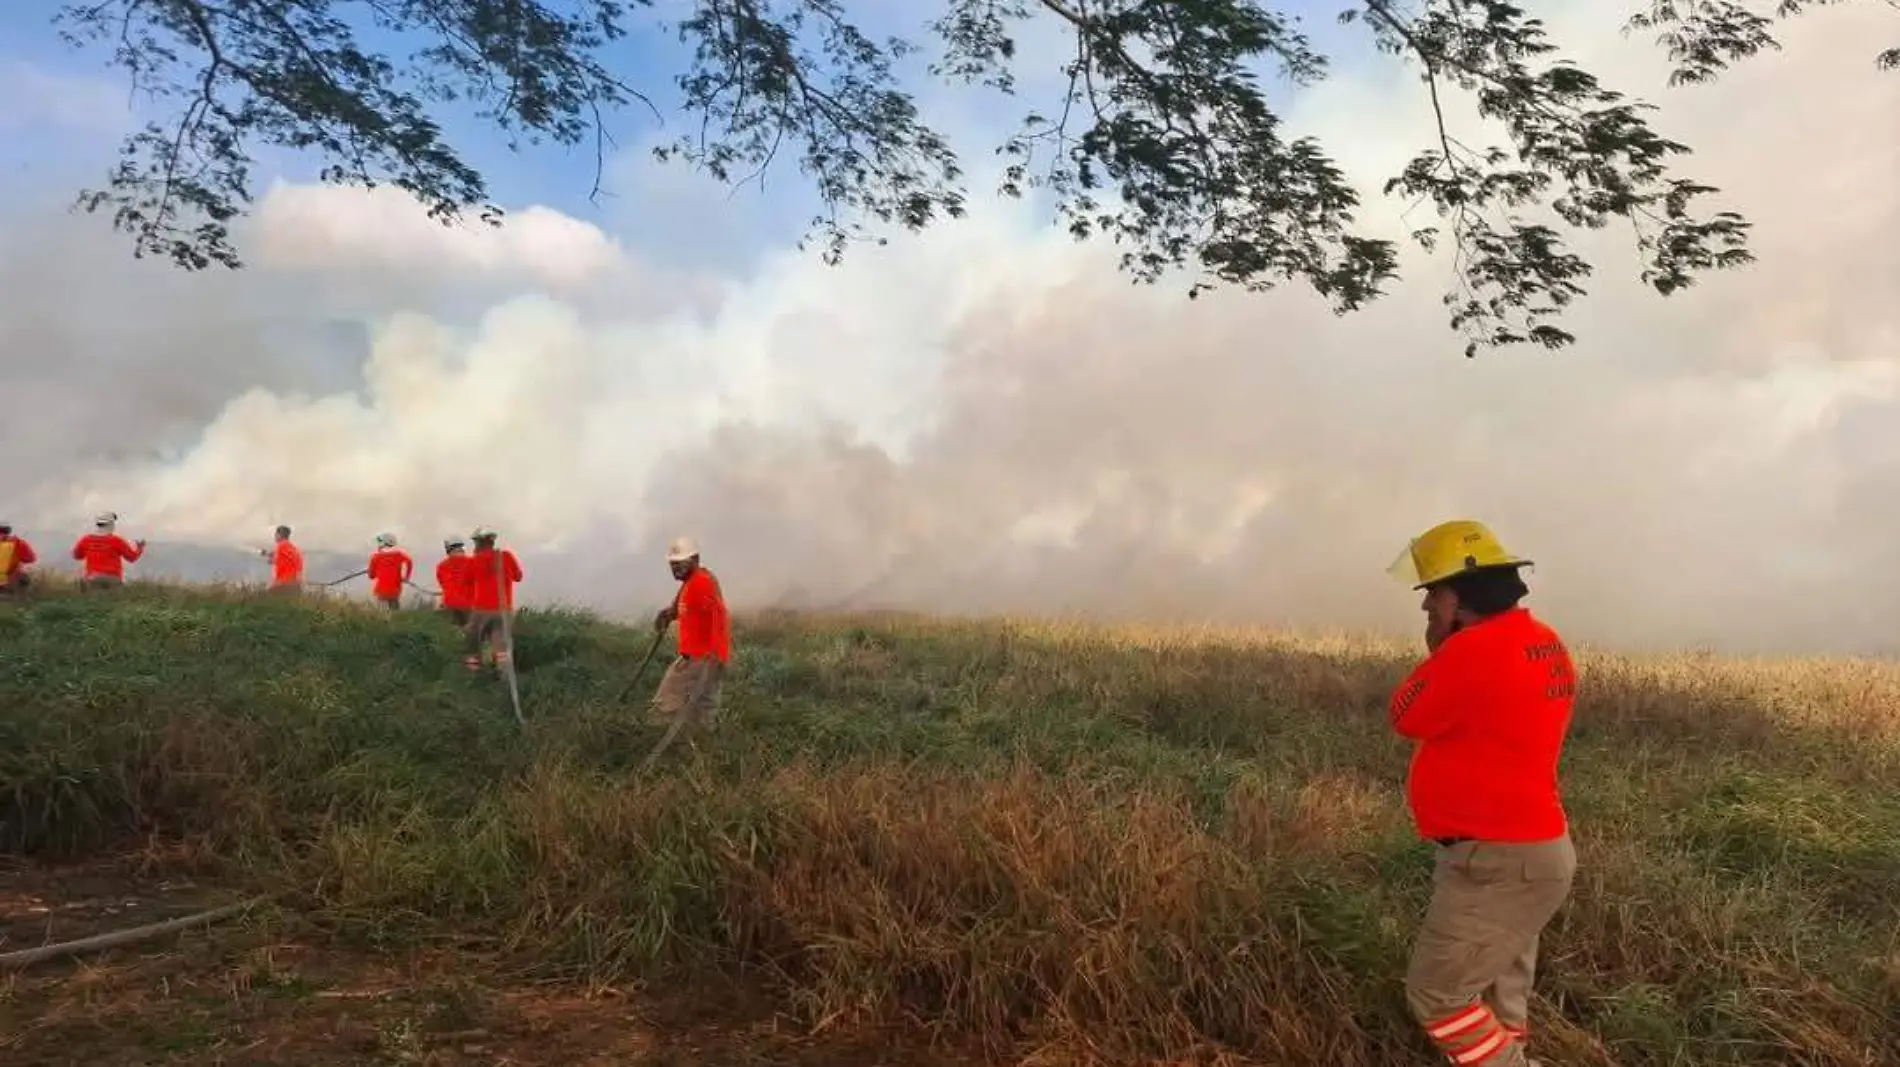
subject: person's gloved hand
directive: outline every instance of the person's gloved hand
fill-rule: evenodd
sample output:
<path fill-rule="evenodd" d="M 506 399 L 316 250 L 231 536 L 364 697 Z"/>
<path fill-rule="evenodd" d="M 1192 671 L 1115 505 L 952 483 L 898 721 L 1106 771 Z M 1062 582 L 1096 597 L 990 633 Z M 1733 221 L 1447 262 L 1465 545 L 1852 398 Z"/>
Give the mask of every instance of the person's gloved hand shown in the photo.
<path fill-rule="evenodd" d="M 673 621 L 675 617 L 675 610 L 670 606 L 658 611 L 655 616 L 654 627 L 656 632 L 663 632 Z"/>

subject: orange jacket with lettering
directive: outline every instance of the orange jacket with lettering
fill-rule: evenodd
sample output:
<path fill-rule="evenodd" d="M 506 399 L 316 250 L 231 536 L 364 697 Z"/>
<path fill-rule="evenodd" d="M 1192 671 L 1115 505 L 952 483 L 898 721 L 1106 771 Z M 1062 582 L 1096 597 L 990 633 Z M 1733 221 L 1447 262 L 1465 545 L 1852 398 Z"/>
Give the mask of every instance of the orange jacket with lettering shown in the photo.
<path fill-rule="evenodd" d="M 137 561 L 142 555 L 143 549 L 117 534 L 92 533 L 80 537 L 70 553 L 73 559 L 82 562 L 84 577 L 102 576 L 123 577 L 124 563 Z"/>
<path fill-rule="evenodd" d="M 467 573 L 469 577 L 470 599 L 469 608 L 480 611 L 496 611 L 512 609 L 514 584 L 522 580 L 523 573 L 520 565 L 512 550 L 478 549 L 468 556 Z M 500 561 L 505 582 L 498 581 L 497 557 Z"/>
<path fill-rule="evenodd" d="M 715 577 L 703 567 L 698 567 L 683 583 L 677 603 L 679 632 L 677 649 L 681 655 L 693 657 L 712 656 L 723 663 L 729 660 L 731 652 L 730 619 L 720 586 Z"/>
<path fill-rule="evenodd" d="M 31 544 L 23 538 L 13 535 L 0 537 L 0 543 L 10 546 L 10 550 L 0 550 L 7 558 L 0 578 L 9 581 L 26 565 L 36 563 L 37 556 Z"/>
<path fill-rule="evenodd" d="M 472 601 L 472 591 L 469 572 L 470 557 L 463 555 L 447 555 L 439 562 L 435 570 L 436 580 L 441 594 L 440 603 L 445 609 L 468 609 Z"/>
<path fill-rule="evenodd" d="M 1420 835 L 1427 838 L 1468 838 L 1498 842 L 1536 842 L 1561 836 L 1569 827 L 1558 784 L 1558 767 L 1575 700 L 1575 667 L 1561 637 L 1523 608 L 1514 608 L 1451 634 L 1392 694 L 1389 711 L 1395 731 L 1417 742 L 1408 779 L 1408 800 Z"/>
<path fill-rule="evenodd" d="M 372 593 L 376 598 L 387 600 L 400 596 L 403 583 L 411 578 L 414 566 L 412 557 L 399 548 L 380 548 L 370 556 L 366 573 L 372 583 Z"/>
<path fill-rule="evenodd" d="M 275 543 L 271 557 L 273 572 L 272 584 L 281 586 L 301 583 L 304 572 L 304 560 L 300 549 L 291 541 L 286 540 Z"/>

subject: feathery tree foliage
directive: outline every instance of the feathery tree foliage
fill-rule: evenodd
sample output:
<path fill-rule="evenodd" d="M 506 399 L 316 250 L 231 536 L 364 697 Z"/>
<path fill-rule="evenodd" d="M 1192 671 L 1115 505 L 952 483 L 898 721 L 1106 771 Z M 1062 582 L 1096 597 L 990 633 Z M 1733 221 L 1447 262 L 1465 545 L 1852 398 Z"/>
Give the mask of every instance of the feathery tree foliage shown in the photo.
<path fill-rule="evenodd" d="M 856 25 L 840 0 L 535 0 L 102 0 L 62 6 L 57 19 L 71 42 L 103 46 L 168 116 L 129 135 L 105 186 L 79 195 L 85 210 L 107 210 L 141 255 L 164 255 L 187 269 L 241 265 L 229 227 L 251 204 L 256 150 L 264 146 L 318 154 L 325 182 L 402 187 L 445 222 L 470 212 L 499 223 L 484 180 L 439 124 L 443 107 L 466 107 L 519 144 L 590 145 L 603 158 L 609 112 L 648 98 L 655 72 L 626 70 L 613 56 L 629 33 L 672 32 L 692 55 L 673 79 L 695 129 L 657 150 L 731 183 L 761 173 L 783 153 L 794 154 L 825 208 L 810 228 L 834 263 L 851 241 L 896 224 L 915 230 L 966 213 L 960 157 L 921 112 L 898 67 L 920 53 L 933 76 L 1016 96 L 1019 36 L 1033 19 L 1067 32 L 1066 91 L 1027 115 L 1006 143 L 1005 196 L 1043 188 L 1076 238 L 1112 237 L 1124 270 L 1143 282 L 1186 271 L 1191 295 L 1217 283 L 1257 290 L 1302 279 L 1343 314 L 1366 305 L 1396 276 L 1397 244 L 1356 231 L 1359 195 L 1317 140 L 1288 133 L 1266 87 L 1274 76 L 1309 85 L 1326 75 L 1327 61 L 1280 0 L 932 0 L 925 5 L 932 45 L 873 37 Z M 1575 339 L 1555 323 L 1593 270 L 1559 229 L 1633 223 L 1645 282 L 1667 296 L 1704 272 L 1749 262 L 1746 220 L 1701 206 L 1715 189 L 1671 169 L 1687 148 L 1650 128 L 1650 105 L 1630 99 L 1565 57 L 1540 22 L 1515 0 L 1334 0 L 1340 21 L 1364 28 L 1380 50 L 1415 68 L 1438 119 L 1420 152 L 1383 190 L 1433 203 L 1445 224 L 1411 234 L 1421 245 L 1454 247 L 1456 282 L 1446 301 L 1467 350 L 1532 342 L 1555 348 Z M 1652 0 L 1628 24 L 1659 37 L 1680 83 L 1702 82 L 1775 44 L 1775 22 L 1831 0 Z M 1509 144 L 1471 145 L 1442 106 L 1449 93 L 1467 94 Z M 1876 56 L 1885 68 L 1900 65 L 1896 48 Z"/>

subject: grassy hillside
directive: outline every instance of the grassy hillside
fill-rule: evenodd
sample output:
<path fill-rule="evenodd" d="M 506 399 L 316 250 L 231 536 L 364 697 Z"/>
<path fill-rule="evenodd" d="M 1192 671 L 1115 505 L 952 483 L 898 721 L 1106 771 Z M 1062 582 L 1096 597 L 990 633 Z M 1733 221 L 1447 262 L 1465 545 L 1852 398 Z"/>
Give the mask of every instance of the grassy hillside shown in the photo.
<path fill-rule="evenodd" d="M 115 597 L 58 595 L 0 607 L 0 849 L 54 860 L 142 844 L 163 862 L 283 898 L 350 951 L 465 945 L 516 974 L 564 980 L 648 978 L 671 987 L 738 973 L 763 977 L 788 1015 L 827 1030 L 893 1025 L 1001 1055 L 1362 1067 L 1437 1063 L 1404 1015 L 1398 980 L 1428 885 L 1429 850 L 1412 838 L 1401 800 L 1407 748 L 1386 731 L 1383 700 L 1413 651 L 1265 633 L 1105 630 L 888 618 L 744 618 L 723 728 L 695 751 L 680 746 L 645 780 L 636 771 L 659 731 L 616 697 L 648 638 L 574 614 L 524 613 L 518 643 L 529 731 L 517 729 L 499 684 L 465 676 L 449 626 L 435 617 L 145 587 Z M 1566 779 L 1583 865 L 1574 898 L 1547 938 L 1537 1040 L 1553 1064 L 1853 1064 L 1900 1063 L 1900 672 L 1886 663 L 1587 658 Z"/>

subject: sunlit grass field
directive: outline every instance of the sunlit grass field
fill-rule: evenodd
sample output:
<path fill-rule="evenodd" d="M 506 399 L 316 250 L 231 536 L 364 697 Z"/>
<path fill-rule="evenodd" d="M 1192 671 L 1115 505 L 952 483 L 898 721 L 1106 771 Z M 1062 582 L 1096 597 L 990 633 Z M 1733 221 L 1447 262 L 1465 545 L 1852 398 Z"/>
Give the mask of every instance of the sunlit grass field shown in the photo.
<path fill-rule="evenodd" d="M 0 605 L 0 849 L 50 862 L 130 850 L 235 889 L 269 892 L 341 947 L 392 955 L 459 945 L 522 976 L 583 984 L 645 979 L 672 989 L 744 975 L 763 983 L 793 1026 L 923 1032 L 1002 1062 L 1208 1062 L 1356 1067 L 1439 1063 L 1405 1014 L 1400 984 L 1410 936 L 1428 893 L 1429 848 L 1414 839 L 1402 801 L 1408 747 L 1388 731 L 1384 700 L 1418 650 L 1366 641 L 1235 630 L 1181 631 L 899 617 L 743 617 L 718 731 L 638 772 L 659 731 L 642 713 L 657 664 L 633 700 L 618 701 L 650 636 L 575 613 L 527 611 L 516 620 L 526 732 L 516 725 L 501 684 L 462 672 L 455 633 L 433 614 L 138 585 L 112 595 L 48 594 Z M 1882 662 L 1618 657 L 1587 652 L 1564 779 L 1582 864 L 1574 896 L 1547 935 L 1533 1027 L 1538 1055 L 1551 1064 L 1895 1064 L 1900 1053 L 1900 666 Z"/>

